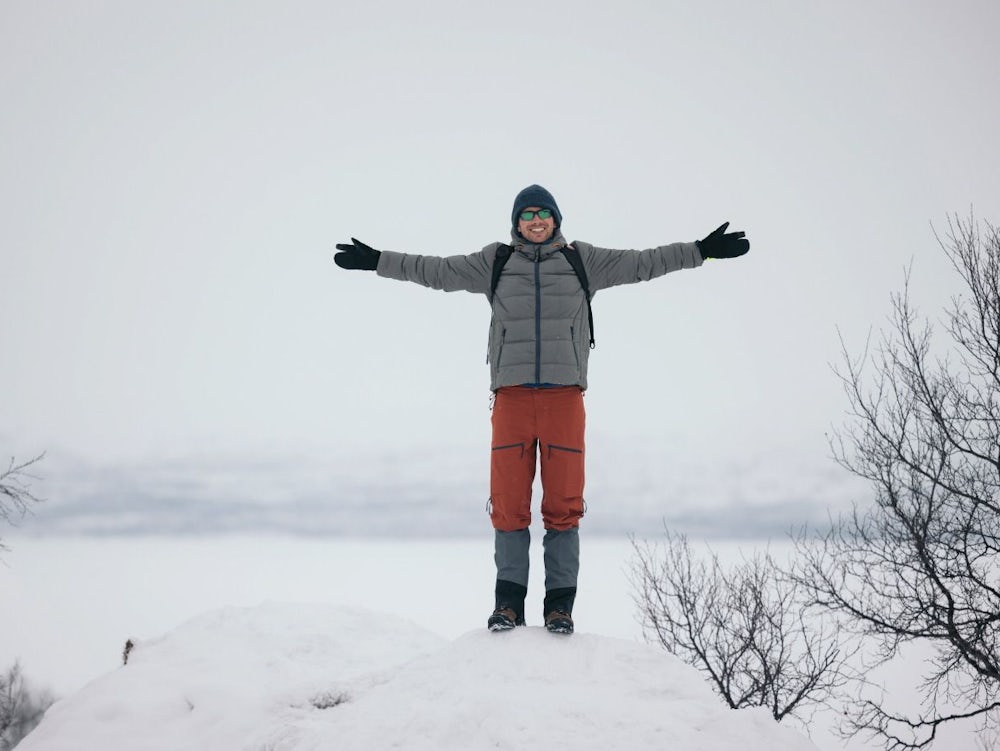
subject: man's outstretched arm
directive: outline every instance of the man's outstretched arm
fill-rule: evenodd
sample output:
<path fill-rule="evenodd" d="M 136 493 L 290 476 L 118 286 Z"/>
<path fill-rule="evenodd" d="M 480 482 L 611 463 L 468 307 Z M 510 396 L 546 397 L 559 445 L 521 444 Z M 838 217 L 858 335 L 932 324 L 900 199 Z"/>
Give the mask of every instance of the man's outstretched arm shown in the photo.
<path fill-rule="evenodd" d="M 351 244 L 337 244 L 338 253 L 333 257 L 338 266 L 347 269 L 374 270 L 383 277 L 412 282 L 443 291 L 464 291 L 488 294 L 493 260 L 498 243 L 491 245 L 476 253 L 443 257 L 376 250 L 352 237 Z"/>
<path fill-rule="evenodd" d="M 596 290 L 619 285 L 647 281 L 673 271 L 700 266 L 704 260 L 711 258 L 733 258 L 749 252 L 749 243 L 744 232 L 726 233 L 728 221 L 700 241 L 676 243 L 643 250 L 621 250 L 601 248 L 584 243 L 577 243 L 591 280 L 591 289 Z"/>

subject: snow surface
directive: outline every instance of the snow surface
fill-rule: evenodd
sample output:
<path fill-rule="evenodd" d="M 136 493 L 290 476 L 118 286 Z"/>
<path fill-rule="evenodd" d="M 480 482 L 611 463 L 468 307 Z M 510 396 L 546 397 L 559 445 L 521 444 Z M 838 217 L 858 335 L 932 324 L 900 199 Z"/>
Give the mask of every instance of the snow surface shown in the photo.
<path fill-rule="evenodd" d="M 658 648 L 594 634 L 551 635 L 538 625 L 494 635 L 482 627 L 449 641 L 397 616 L 333 605 L 267 603 L 252 607 L 230 607 L 205 613 L 158 638 L 138 642 L 126 663 L 53 706 L 37 729 L 20 744 L 19 751 L 238 749 L 269 751 L 324 749 L 536 749 L 548 744 L 577 751 L 619 749 L 683 749 L 687 751 L 729 751 L 740 748 L 774 751 L 815 751 L 816 747 L 797 731 L 777 724 L 765 710 L 729 710 L 712 692 L 698 672 Z"/>

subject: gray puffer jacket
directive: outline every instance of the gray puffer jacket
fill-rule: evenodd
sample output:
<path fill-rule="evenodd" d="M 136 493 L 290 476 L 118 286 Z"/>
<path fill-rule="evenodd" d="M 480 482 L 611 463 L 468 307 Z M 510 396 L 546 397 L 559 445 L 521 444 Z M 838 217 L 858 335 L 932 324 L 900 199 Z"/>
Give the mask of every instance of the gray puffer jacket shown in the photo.
<path fill-rule="evenodd" d="M 590 335 L 585 295 L 573 269 L 560 250 L 567 244 L 558 230 L 548 243 L 532 245 L 512 231 L 513 251 L 501 274 L 492 303 L 493 312 L 488 346 L 492 390 L 511 385 L 538 384 L 577 385 L 586 390 Z M 700 266 L 703 260 L 695 243 L 676 243 L 640 251 L 601 248 L 584 242 L 573 242 L 583 261 L 592 295 L 604 288 L 650 280 L 672 271 Z M 493 262 L 500 243 L 493 243 L 473 254 L 441 257 L 382 251 L 376 271 L 380 276 L 410 282 L 445 291 L 465 291 L 489 295 Z"/>

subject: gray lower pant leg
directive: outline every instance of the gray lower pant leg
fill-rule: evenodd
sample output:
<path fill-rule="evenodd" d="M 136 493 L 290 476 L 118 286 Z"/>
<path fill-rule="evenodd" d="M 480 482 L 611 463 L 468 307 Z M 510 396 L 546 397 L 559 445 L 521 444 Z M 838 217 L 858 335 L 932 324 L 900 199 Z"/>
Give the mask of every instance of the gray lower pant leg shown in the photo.
<path fill-rule="evenodd" d="M 566 530 L 547 530 L 543 539 L 545 572 L 545 590 L 550 591 L 556 589 L 576 587 L 579 570 L 579 531 L 577 527 Z"/>
<path fill-rule="evenodd" d="M 495 530 L 495 560 L 497 572 L 497 579 L 512 582 L 527 588 L 529 572 L 529 559 L 530 533 L 528 529 L 507 532 Z"/>

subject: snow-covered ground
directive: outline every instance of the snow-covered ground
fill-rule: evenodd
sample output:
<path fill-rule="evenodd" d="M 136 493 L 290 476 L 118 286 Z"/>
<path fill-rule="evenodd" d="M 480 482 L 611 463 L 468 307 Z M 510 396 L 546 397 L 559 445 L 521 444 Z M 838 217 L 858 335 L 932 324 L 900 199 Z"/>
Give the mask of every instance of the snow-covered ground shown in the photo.
<path fill-rule="evenodd" d="M 693 669 L 653 647 L 591 634 L 556 636 L 537 626 L 494 635 L 480 628 L 450 643 L 410 621 L 383 614 L 312 605 L 269 604 L 251 608 L 227 608 L 204 614 L 164 636 L 139 643 L 128 662 L 52 708 L 43 723 L 21 744 L 22 751 L 237 749 L 277 751 L 401 749 L 423 750 L 528 749 L 555 747 L 595 751 L 682 748 L 688 751 L 730 751 L 735 747 L 779 751 L 808 751 L 816 749 L 804 736 L 774 722 L 766 710 L 732 711 L 723 706 Z"/>
<path fill-rule="evenodd" d="M 535 542 L 527 628 L 503 635 L 488 634 L 483 625 L 492 605 L 492 548 L 489 533 L 476 540 L 372 540 L 284 537 L 126 538 L 5 538 L 11 549 L 0 566 L 0 665 L 20 659 L 29 682 L 63 697 L 23 749 L 208 749 L 405 748 L 531 748 L 548 741 L 577 748 L 812 749 L 796 734 L 775 729 L 765 713 L 726 712 L 698 673 L 642 640 L 627 576 L 632 547 L 626 538 L 584 537 L 576 634 L 563 641 L 539 628 L 542 594 L 540 545 Z M 887 695 L 912 708 L 921 662 L 917 658 L 895 666 L 886 677 Z M 828 720 L 819 715 L 811 731 L 814 746 L 824 751 L 877 749 L 876 745 L 859 738 L 847 745 L 830 733 Z M 966 729 L 949 729 L 937 749 L 978 751 L 977 738 Z M 712 543 L 724 559 L 765 543 Z M 122 649 L 129 638 L 138 645 L 125 668 L 121 666 Z"/>

